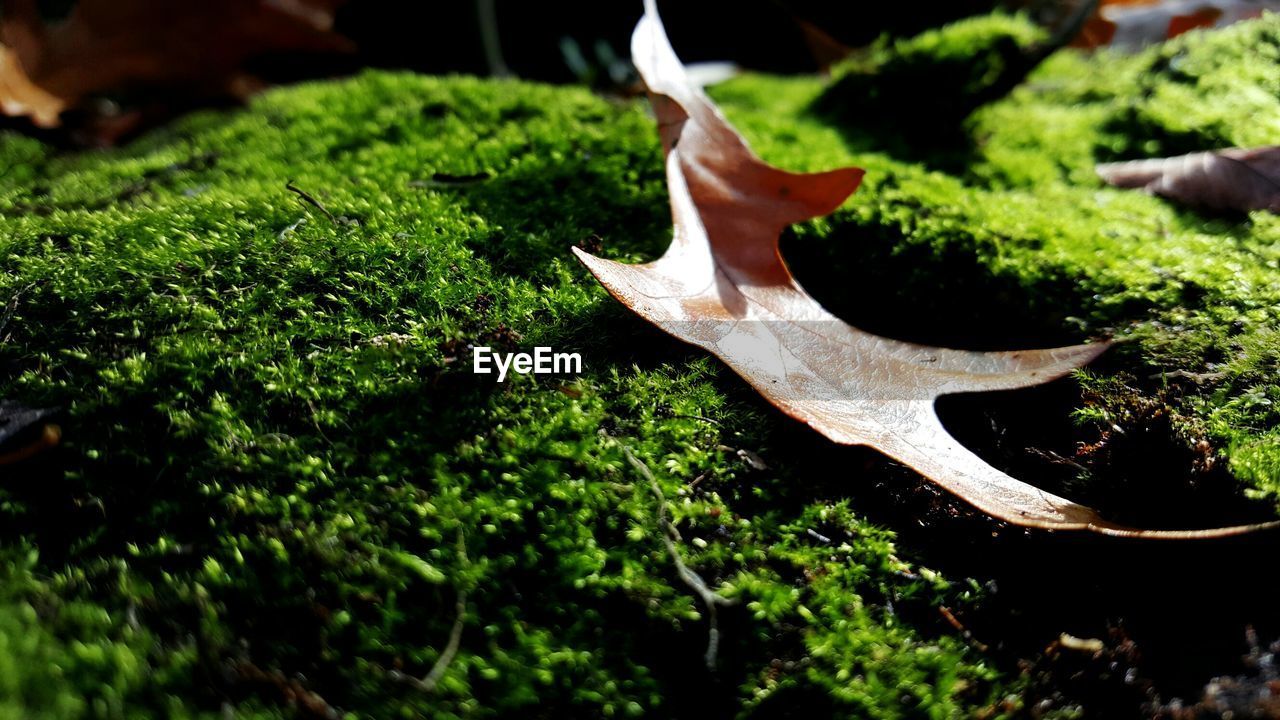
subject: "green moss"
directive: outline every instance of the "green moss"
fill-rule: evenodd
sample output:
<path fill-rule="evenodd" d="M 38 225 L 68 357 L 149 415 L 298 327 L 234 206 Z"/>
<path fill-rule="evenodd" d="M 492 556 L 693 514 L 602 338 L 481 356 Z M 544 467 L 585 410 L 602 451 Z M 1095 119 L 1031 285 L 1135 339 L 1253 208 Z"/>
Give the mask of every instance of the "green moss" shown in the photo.
<path fill-rule="evenodd" d="M 585 92 L 511 83 L 375 74 L 272 92 L 239 113 L 198 115 L 119 151 L 64 156 L 10 135 L 0 140 L 3 156 L 26 169 L 8 176 L 0 193 L 0 307 L 14 306 L 0 350 L 0 397 L 64 409 L 64 445 L 0 486 L 4 545 L 40 548 L 28 571 L 48 584 L 12 586 L 0 617 L 0 663 L 63 669 L 58 682 L 33 691 L 34 674 L 5 686 L 5 702 L 29 715 L 110 717 L 160 715 L 283 707 L 282 683 L 296 681 L 334 707 L 361 717 L 681 714 L 708 701 L 707 683 L 721 707 L 764 707 L 780 686 L 790 702 L 844 705 L 863 716 L 954 715 L 988 702 L 996 673 L 959 642 L 894 618 L 884 604 L 965 603 L 969 591 L 911 575 L 890 539 L 832 499 L 812 496 L 784 462 L 769 471 L 752 470 L 735 452 L 742 447 L 770 456 L 777 416 L 760 414 L 750 393 L 724 389 L 727 373 L 697 353 L 657 334 L 613 302 L 570 257 L 569 244 L 600 235 L 614 255 L 640 259 L 660 250 L 669 234 L 661 161 L 651 122 L 636 104 L 618 108 Z M 707 622 L 661 544 L 656 499 L 623 462 L 624 443 L 659 474 L 688 564 L 740 605 L 726 611 L 719 683 L 702 668 Z M 581 350 L 587 369 L 581 378 L 494 380 L 471 374 L 468 343 Z M 460 592 L 467 596 L 461 647 L 432 694 L 401 679 L 426 674 L 446 648 Z M 804 533 L 829 512 L 834 551 Z M 333 221 L 286 190 L 289 181 L 325 205 Z M 448 178 L 482 173 L 489 179 L 461 184 Z M 71 612 L 93 616 L 91 627 L 67 620 Z M 75 659 L 86 642 L 95 664 Z"/>
<path fill-rule="evenodd" d="M 580 91 L 513 83 L 372 73 L 268 93 L 243 112 L 199 114 L 121 150 L 68 156 L 11 135 L 0 135 L 0 282 L 1 397 L 63 409 L 64 445 L 0 481 L 5 591 L 0 597 L 0 664 L 14 669 L 0 703 L 9 715 L 75 717 L 284 714 L 300 687 L 354 717 L 616 716 L 802 712 L 876 718 L 970 716 L 1010 691 L 1012 668 L 995 666 L 937 619 L 936 606 L 978 602 L 974 582 L 942 578 L 865 518 L 845 485 L 814 473 L 783 420 L 716 363 L 653 330 L 619 306 L 571 259 L 567 246 L 599 236 L 613 258 L 652 259 L 670 238 L 665 192 L 653 124 L 638 105 L 617 106 Z M 1075 55 L 1056 56 L 1024 88 L 971 118 L 976 150 L 964 174 L 946 175 L 878 147 L 859 124 L 833 125 L 807 109 L 824 89 L 817 80 L 742 77 L 715 94 L 767 158 L 796 170 L 853 163 L 869 169 L 865 187 L 835 216 L 796 228 L 783 245 L 805 282 L 836 312 L 884 334 L 995 347 L 1069 341 L 1110 331 L 1130 341 L 1113 351 L 1112 368 L 1148 390 L 1173 383 L 1178 413 L 1219 443 L 1237 477 L 1263 494 L 1280 490 L 1275 378 L 1280 226 L 1271 215 L 1210 219 L 1140 194 L 1101 188 L 1090 165 L 1159 136 L 1241 138 L 1250 119 L 1220 116 L 1212 130 L 1166 126 L 1151 99 L 1180 78 L 1151 58 L 1100 57 L 1081 80 Z M 687 564 L 738 605 L 723 610 L 718 681 L 702 667 L 708 622 L 661 543 L 656 497 L 624 461 L 624 444 L 657 474 Z M 470 372 L 468 343 L 581 351 L 587 366 L 580 378 L 517 378 L 502 384 Z M 1193 36 L 1173 46 L 1195 68 L 1213 43 L 1267 46 L 1276 18 L 1217 35 Z M 402 679 L 426 674 L 443 654 L 464 593 L 462 645 L 432 694 Z M 332 220 L 285 189 L 289 181 L 325 205 Z M 1131 107 L 1169 133 L 1138 130 Z M 739 448 L 763 455 L 769 468 L 742 459 Z M 1168 373 L 1213 372 L 1199 384 Z"/>
<path fill-rule="evenodd" d="M 1088 60 L 1075 53 L 1060 53 L 1008 101 L 983 110 L 974 120 L 975 133 L 986 139 L 976 174 L 1010 186 L 1043 187 L 1058 178 L 1089 187 L 1093 161 L 1179 154 L 1235 146 L 1249 147 L 1273 142 L 1280 133 L 1280 78 L 1274 71 L 1280 59 L 1280 16 L 1273 14 L 1214 33 L 1192 33 L 1131 58 L 1107 55 Z M 1280 436 L 1277 427 L 1275 371 L 1280 360 L 1280 286 L 1278 273 L 1280 226 L 1274 215 L 1255 213 L 1247 218 L 1216 218 L 1167 209 L 1162 201 L 1119 194 L 1127 202 L 1102 229 L 1110 235 L 1132 231 L 1139 212 L 1147 215 L 1147 242 L 1140 248 L 1124 242 L 1112 245 L 1118 261 L 1148 267 L 1117 269 L 1115 275 L 1131 287 L 1145 286 L 1148 319 L 1133 330 L 1151 367 L 1164 371 L 1210 372 L 1210 382 L 1197 385 L 1180 403 L 1180 410 L 1207 428 L 1231 462 L 1232 471 L 1259 491 L 1274 496 L 1280 489 Z M 1111 204 L 1112 191 L 1099 193 L 1094 205 Z"/>
<path fill-rule="evenodd" d="M 987 180 L 1016 186 L 1032 186 L 1064 178 L 1076 184 L 1094 183 L 1092 168 L 1094 161 L 1166 156 L 1233 146 L 1250 147 L 1272 143 L 1280 133 L 1280 80 L 1274 70 L 1280 59 L 1280 23 L 1271 15 L 1266 20 L 1239 24 L 1215 33 L 1191 33 L 1131 57 L 1108 52 L 1091 55 L 1062 51 L 1045 62 L 1010 100 L 985 107 L 970 121 L 984 162 L 975 169 Z"/>
<path fill-rule="evenodd" d="M 8 719 L 91 717 L 131 718 L 148 716 L 147 708 L 176 718 L 217 717 L 214 713 L 191 713 L 183 700 L 168 693 L 189 689 L 185 676 L 197 668 L 196 646 L 162 648 L 146 628 L 127 620 L 123 624 L 98 604 L 76 599 L 77 589 L 91 578 L 111 576 L 104 563 L 98 561 L 94 569 L 69 570 L 50 580 L 38 578 L 38 553 L 17 548 L 4 551 L 3 594 L 0 608 L 0 717 Z M 248 702 L 243 709 L 245 717 L 279 717 L 275 714 Z"/>
<path fill-rule="evenodd" d="M 877 119 L 892 125 L 928 128 L 934 134 L 950 135 L 950 124 L 962 118 L 979 105 L 1006 92 L 1036 64 L 1048 33 L 1022 15 L 995 14 L 963 19 L 910 38 L 892 39 L 884 35 L 867 50 L 860 51 L 833 71 L 834 81 L 821 97 L 822 108 L 861 125 Z"/>

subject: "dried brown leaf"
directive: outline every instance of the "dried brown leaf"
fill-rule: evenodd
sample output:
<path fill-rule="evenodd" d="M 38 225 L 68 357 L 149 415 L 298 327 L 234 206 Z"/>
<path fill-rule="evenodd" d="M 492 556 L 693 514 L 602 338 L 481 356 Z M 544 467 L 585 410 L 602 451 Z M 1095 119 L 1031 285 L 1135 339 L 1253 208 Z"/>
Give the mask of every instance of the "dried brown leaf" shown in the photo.
<path fill-rule="evenodd" d="M 853 49 L 839 41 L 820 27 L 812 22 L 796 17 L 795 21 L 800 29 L 805 42 L 814 60 L 818 65 L 820 72 L 827 74 L 833 66 L 852 55 Z"/>
<path fill-rule="evenodd" d="M 58 426 L 49 422 L 56 411 L 52 409 L 32 409 L 10 401 L 0 400 L 0 466 L 14 464 L 58 444 L 62 433 Z"/>
<path fill-rule="evenodd" d="M 1087 22 L 1073 45 L 1085 47 L 1111 46 L 1128 49 L 1135 49 L 1160 42 L 1194 29 L 1220 27 L 1259 16 L 1266 10 L 1280 11 L 1280 3 L 1275 0 L 1103 0 L 1094 14 Z"/>
<path fill-rule="evenodd" d="M 649 90 L 664 147 L 674 226 L 673 243 L 659 260 L 638 266 L 601 259 L 574 247 L 574 252 L 615 298 L 669 334 L 716 354 L 775 406 L 838 443 L 871 446 L 908 465 L 986 513 L 1017 525 L 1059 530 L 1087 529 L 1113 535 L 1183 538 L 1227 535 L 1249 531 L 1253 526 L 1189 531 L 1139 531 L 1106 521 L 1093 510 L 1018 481 L 984 462 L 946 433 L 934 410 L 935 400 L 943 394 L 1017 388 L 1047 382 L 1091 360 L 1106 348 L 1104 343 L 1043 350 L 984 353 L 935 348 L 891 340 L 858 330 L 828 313 L 800 287 L 779 254 L 778 237 L 786 226 L 832 212 L 858 187 L 864 171 L 852 168 L 814 174 L 793 174 L 768 165 L 754 155 L 705 94 L 689 81 L 668 41 L 652 0 L 646 0 L 646 13 L 633 33 L 632 56 Z"/>
<path fill-rule="evenodd" d="M 1280 213 L 1280 145 L 1248 149 L 1237 148 L 1165 158 L 1101 164 L 1096 169 L 1100 177 L 1109 184 L 1123 188 L 1137 188 L 1181 203 L 1221 210 L 1267 210 Z"/>
<path fill-rule="evenodd" d="M 66 19 L 46 27 L 32 0 L 5 0 L 0 32 L 0 111 L 9 116 L 28 117 L 39 127 L 57 127 L 61 113 L 93 94 L 140 87 L 181 87 L 184 92 L 241 95 L 260 86 L 246 71 L 246 62 L 265 53 L 291 51 L 326 52 L 351 50 L 350 42 L 332 32 L 334 12 L 346 0 L 222 0 L 218 2 L 174 2 L 170 0 L 81 0 Z"/>

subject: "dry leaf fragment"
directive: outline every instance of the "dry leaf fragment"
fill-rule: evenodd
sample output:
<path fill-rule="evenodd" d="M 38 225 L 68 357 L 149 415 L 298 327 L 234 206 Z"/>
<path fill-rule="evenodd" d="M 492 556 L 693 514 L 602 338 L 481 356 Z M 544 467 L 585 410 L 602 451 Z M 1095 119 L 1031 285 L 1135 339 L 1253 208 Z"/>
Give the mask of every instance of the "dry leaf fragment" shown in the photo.
<path fill-rule="evenodd" d="M 16 53 L 0 44 L 0 112 L 11 117 L 29 117 L 36 126 L 45 128 L 57 126 L 60 113 L 65 109 L 65 102 L 61 99 L 37 86 L 28 78 Z"/>
<path fill-rule="evenodd" d="M 632 36 L 632 56 L 649 90 L 664 147 L 674 226 L 673 243 L 661 258 L 645 265 L 628 265 L 599 258 L 574 247 L 575 254 L 618 300 L 668 333 L 716 354 L 775 406 L 838 443 L 868 445 L 912 467 L 986 513 L 1017 525 L 1059 530 L 1086 529 L 1113 535 L 1187 538 L 1226 535 L 1253 530 L 1255 526 L 1189 531 L 1140 531 L 1112 524 L 1090 509 L 1018 481 L 984 462 L 946 433 L 934 410 L 935 399 L 942 394 L 1019 388 L 1049 381 L 1091 360 L 1105 349 L 1105 344 L 1025 351 L 985 353 L 935 348 L 891 340 L 858 330 L 828 313 L 799 286 L 779 254 L 778 237 L 786 226 L 832 212 L 858 187 L 863 171 L 852 168 L 807 175 L 781 171 L 756 157 L 705 94 L 690 82 L 668 41 L 652 0 L 646 0 L 646 12 Z"/>
<path fill-rule="evenodd" d="M 47 418 L 53 415 L 55 411 L 51 409 L 35 409 L 26 407 L 11 401 L 0 400 L 0 448 L 17 436 L 41 423 Z"/>
<path fill-rule="evenodd" d="M 1107 45 L 1127 49 L 1137 49 L 1147 45 L 1158 43 L 1193 29 L 1219 27 L 1259 16 L 1265 11 L 1280 11 L 1280 3 L 1275 0 L 1103 0 L 1073 44 L 1077 46 L 1092 47 Z"/>
<path fill-rule="evenodd" d="M 53 446 L 57 445 L 61 437 L 61 431 L 58 426 L 47 421 L 56 413 L 54 409 L 32 409 L 10 401 L 0 400 L 0 466 L 16 463 Z"/>
<path fill-rule="evenodd" d="M 1137 188 L 1185 204 L 1220 210 L 1267 210 L 1280 214 L 1280 145 L 1248 149 L 1236 148 L 1164 158 L 1100 164 L 1095 169 L 1105 182 L 1120 188 Z"/>
<path fill-rule="evenodd" d="M 246 61 L 266 53 L 286 51 L 326 52 L 351 50 L 350 42 L 332 32 L 335 10 L 346 0 L 224 0 L 215 3 L 162 0 L 80 0 L 66 19 L 46 27 L 33 0 L 5 0 L 0 28 L 0 111 L 9 116 L 27 116 L 39 127 L 56 127 L 59 114 L 92 94 L 141 86 L 183 86 L 183 90 L 240 95 L 260 85 L 246 73 Z"/>
<path fill-rule="evenodd" d="M 814 60 L 818 65 L 820 73 L 829 74 L 831 68 L 848 57 L 853 53 L 853 49 L 839 41 L 820 27 L 814 23 L 797 17 L 795 20 Z"/>

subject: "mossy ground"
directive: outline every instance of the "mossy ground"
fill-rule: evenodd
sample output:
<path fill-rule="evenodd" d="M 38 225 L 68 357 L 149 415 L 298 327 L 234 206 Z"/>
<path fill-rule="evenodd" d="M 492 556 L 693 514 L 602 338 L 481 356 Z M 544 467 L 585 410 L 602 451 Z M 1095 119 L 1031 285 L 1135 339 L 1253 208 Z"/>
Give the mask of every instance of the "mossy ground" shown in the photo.
<path fill-rule="evenodd" d="M 656 134 L 641 105 L 523 83 L 374 73 L 271 92 L 240 112 L 200 114 L 117 151 L 68 155 L 11 134 L 0 138 L 0 307 L 14 307 L 0 331 L 0 397 L 63 409 L 64 444 L 28 464 L 0 468 L 4 580 L 0 585 L 0 717 L 290 716 L 336 708 L 357 717 L 829 715 L 933 718 L 1016 711 L 1016 665 L 978 651 L 936 611 L 981 606 L 981 582 L 929 571 L 930 556 L 866 517 L 894 518 L 855 487 L 919 481 L 866 453 L 824 450 L 840 467 L 814 466 L 812 440 L 761 403 L 730 372 L 650 328 L 612 301 L 570 257 L 570 244 L 599 241 L 611 257 L 649 259 L 667 244 L 669 223 Z M 1009 97 L 968 118 L 968 145 L 943 149 L 951 173 L 882 148 L 929 145 L 929 137 L 889 136 L 884 123 L 836 123 L 811 108 L 824 86 L 816 80 L 743 77 L 714 93 L 766 159 L 797 170 L 853 163 L 868 169 L 866 184 L 836 215 L 795 229 L 783 245 L 802 277 L 836 313 L 884 334 L 973 346 L 1045 344 L 1113 333 L 1126 340 L 1063 406 L 1088 427 L 1133 424 L 1140 401 L 1156 398 L 1169 414 L 1167 447 L 1213 443 L 1232 471 L 1211 478 L 1273 499 L 1280 488 L 1280 433 L 1276 429 L 1280 222 L 1270 215 L 1210 218 L 1140 194 L 1101 188 L 1089 171 L 1094 160 L 1255 141 L 1280 122 L 1277 79 L 1256 65 L 1275 55 L 1280 24 L 1272 17 L 1213 35 L 1196 35 L 1136 58 L 1056 56 Z M 657 498 L 624 460 L 625 445 L 657 474 L 689 565 L 738 605 L 721 611 L 720 668 L 705 671 L 706 617 L 661 544 Z M 468 343 L 581 351 L 587 367 L 578 378 L 514 378 L 504 384 L 470 373 Z M 447 645 L 460 592 L 467 598 L 460 650 L 431 694 L 399 677 L 425 675 Z M 1062 483 L 1093 500 L 1113 495 L 1105 477 L 1073 474 Z M 334 218 L 298 202 L 288 182 L 320 200 Z M 1217 103 L 1222 86 L 1230 88 L 1245 118 Z"/>

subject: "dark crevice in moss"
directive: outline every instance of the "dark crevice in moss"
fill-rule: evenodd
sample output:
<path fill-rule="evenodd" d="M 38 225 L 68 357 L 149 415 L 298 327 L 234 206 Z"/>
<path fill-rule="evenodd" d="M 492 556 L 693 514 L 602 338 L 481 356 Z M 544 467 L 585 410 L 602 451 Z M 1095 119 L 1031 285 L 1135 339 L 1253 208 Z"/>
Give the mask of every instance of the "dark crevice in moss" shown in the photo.
<path fill-rule="evenodd" d="M 997 14 L 964 19 L 908 39 L 891 40 L 884 38 L 835 69 L 834 80 L 812 106 L 811 111 L 839 126 L 852 146 L 872 149 L 953 173 L 963 169 L 971 152 L 970 140 L 962 121 L 977 108 L 1007 94 L 1049 53 L 1049 39 L 1043 30 L 1025 17 Z"/>
<path fill-rule="evenodd" d="M 1086 290 L 1067 278 L 1047 282 L 1033 291 L 1012 277 L 998 275 L 970 250 L 960 247 L 940 250 L 904 244 L 896 228 L 873 227 L 838 229 L 822 242 L 787 235 L 782 252 L 799 281 L 824 307 L 856 327 L 887 337 L 937 346 L 981 350 L 1062 346 L 1089 339 L 1081 324 L 1068 321 L 1084 304 L 1081 296 Z"/>

